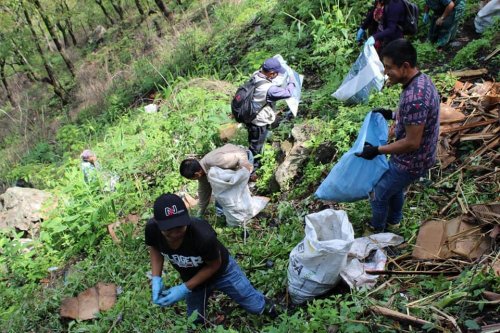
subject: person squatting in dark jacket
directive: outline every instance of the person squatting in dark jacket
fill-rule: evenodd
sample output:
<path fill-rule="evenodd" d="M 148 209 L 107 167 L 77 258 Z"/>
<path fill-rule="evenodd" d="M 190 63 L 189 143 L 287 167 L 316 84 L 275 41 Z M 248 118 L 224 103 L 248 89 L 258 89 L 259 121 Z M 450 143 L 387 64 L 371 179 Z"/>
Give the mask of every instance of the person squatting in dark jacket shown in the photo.
<path fill-rule="evenodd" d="M 403 32 L 401 28 L 405 17 L 405 6 L 402 0 L 376 0 L 373 6 L 367 14 L 366 17 L 358 31 L 356 37 L 356 42 L 361 42 L 366 32 L 368 32 L 370 36 L 366 42 L 366 44 L 374 46 L 377 50 L 380 53 L 384 46 L 392 41 L 403 37 Z"/>

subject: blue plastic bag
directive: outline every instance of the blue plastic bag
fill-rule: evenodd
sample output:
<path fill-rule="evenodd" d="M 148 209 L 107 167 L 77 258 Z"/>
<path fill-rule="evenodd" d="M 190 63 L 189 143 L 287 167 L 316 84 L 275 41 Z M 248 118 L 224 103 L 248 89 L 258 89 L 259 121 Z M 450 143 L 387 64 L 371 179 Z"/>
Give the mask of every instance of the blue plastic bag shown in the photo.
<path fill-rule="evenodd" d="M 387 122 L 380 113 L 375 113 L 369 112 L 365 118 L 357 139 L 351 149 L 343 155 L 336 165 L 332 169 L 327 177 L 320 185 L 315 194 L 319 199 L 336 201 L 337 202 L 351 202 L 366 198 L 384 173 L 388 170 L 388 163 L 385 155 L 380 155 L 371 160 L 367 160 L 363 158 L 355 156 L 355 153 L 362 152 L 365 142 L 369 143 L 375 146 L 385 145 L 387 143 L 388 133 Z"/>

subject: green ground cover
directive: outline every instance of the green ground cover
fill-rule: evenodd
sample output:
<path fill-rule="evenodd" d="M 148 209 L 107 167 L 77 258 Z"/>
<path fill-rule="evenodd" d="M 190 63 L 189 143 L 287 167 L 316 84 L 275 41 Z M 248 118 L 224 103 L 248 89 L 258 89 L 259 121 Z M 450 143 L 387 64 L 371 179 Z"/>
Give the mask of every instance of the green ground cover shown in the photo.
<path fill-rule="evenodd" d="M 367 111 L 376 106 L 396 107 L 400 88 L 394 87 L 373 95 L 367 105 L 347 107 L 329 97 L 340 83 L 359 51 L 353 40 L 357 25 L 369 4 L 364 1 L 353 7 L 349 1 L 258 1 L 214 3 L 207 7 L 209 22 L 204 18 L 184 28 L 175 47 L 164 51 L 159 68 L 144 58 L 133 61 L 134 79 L 113 87 L 100 109 L 90 108 L 79 115 L 75 122 L 68 122 L 57 131 L 55 144 L 39 143 L 14 167 L 1 169 L 2 179 L 25 178 L 58 197 L 58 207 L 43 224 L 39 238 L 23 245 L 19 240 L 21 234 L 1 232 L 0 243 L 1 332 L 107 332 L 112 327 L 119 332 L 179 332 L 194 327 L 185 317 L 185 302 L 164 309 L 151 305 L 148 277 L 149 261 L 141 227 L 126 224 L 119 232 L 121 243 L 117 246 L 108 236 L 106 226 L 129 213 L 139 214 L 142 226 L 151 214 L 152 201 L 162 192 L 184 190 L 195 194 L 196 184 L 178 176 L 179 162 L 189 154 L 202 155 L 221 144 L 217 136 L 219 125 L 229 122 L 229 94 L 268 57 L 280 52 L 297 71 L 306 75 L 306 86 L 299 116 L 291 124 L 310 123 L 320 130 L 308 142 L 313 151 L 325 142 L 332 142 L 339 156 L 349 148 Z M 475 328 L 472 319 L 484 311 L 481 294 L 484 289 L 498 290 L 500 283 L 491 272 L 471 266 L 456 279 L 415 277 L 410 281 L 397 281 L 374 293 L 354 290 L 314 301 L 302 307 L 290 309 L 273 322 L 264 317 L 248 315 L 219 293 L 210 300 L 210 319 L 218 313 L 227 314 L 223 325 L 211 326 L 207 332 L 325 332 L 334 325 L 342 332 L 391 332 L 411 330 L 367 311 L 370 305 L 385 305 L 406 313 L 406 303 L 439 292 L 444 297 L 466 291 L 465 299 L 444 305 L 441 309 L 453 315 L 463 327 Z M 268 144 L 257 188 L 273 198 L 265 214 L 250 226 L 250 237 L 244 245 L 240 230 L 226 227 L 211 212 L 209 220 L 256 287 L 281 304 L 285 304 L 286 274 L 289 252 L 303 237 L 303 217 L 310 212 L 311 194 L 334 163 L 320 165 L 312 158 L 307 161 L 300 179 L 291 191 L 268 193 L 270 178 L 276 167 L 276 151 Z M 59 318 L 58 309 L 63 298 L 75 295 L 100 281 L 117 283 L 122 291 L 115 306 L 92 321 L 64 321 Z M 413 243 L 421 221 L 436 215 L 439 208 L 430 197 L 453 185 L 460 175 L 451 176 L 448 184 L 433 185 L 440 175 L 430 173 L 431 185 L 416 184 L 409 193 L 401 235 Z M 102 191 L 103 184 L 88 187 L 83 181 L 77 156 L 85 147 L 92 147 L 105 170 L 121 177 L 115 192 Z M 416 42 L 424 70 L 431 74 L 442 95 L 448 94 L 456 80 L 431 65 L 442 58 L 427 42 Z M 469 205 L 494 200 L 497 189 L 479 189 L 467 172 L 463 180 L 463 195 Z M 339 206 L 346 210 L 358 236 L 362 230 L 362 223 L 370 214 L 369 204 L 364 201 Z M 156 100 L 162 106 L 157 114 L 145 114 L 140 106 L 132 106 L 136 97 L 156 90 Z M 435 312 L 428 307 L 412 308 L 412 314 L 436 324 Z M 119 48 L 125 58 L 133 43 L 124 40 L 105 46 Z M 284 122 L 274 132 L 277 140 L 284 139 L 292 126 Z M 199 12 L 198 1 L 186 3 L 182 16 Z M 178 283 L 178 276 L 167 268 L 166 284 Z M 474 53 L 488 46 L 483 42 L 472 42 Z M 448 214 L 452 217 L 460 212 L 459 204 L 452 204 Z M 245 144 L 245 131 L 241 130 L 234 142 Z M 454 59 L 458 69 L 466 60 L 458 53 Z M 40 284 L 40 279 L 50 277 L 49 286 Z M 55 273 L 48 273 L 48 267 L 60 267 Z M 437 297 L 430 305 L 441 306 Z M 496 36 L 492 34 L 483 37 L 492 41 Z M 423 330 L 437 329 L 432 324 Z"/>

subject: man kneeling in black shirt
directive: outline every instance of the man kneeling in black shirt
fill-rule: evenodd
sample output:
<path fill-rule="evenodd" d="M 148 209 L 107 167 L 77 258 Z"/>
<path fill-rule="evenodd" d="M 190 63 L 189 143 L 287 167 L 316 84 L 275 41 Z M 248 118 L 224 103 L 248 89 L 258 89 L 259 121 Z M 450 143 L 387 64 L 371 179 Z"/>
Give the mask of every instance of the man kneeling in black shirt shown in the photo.
<path fill-rule="evenodd" d="M 154 204 L 154 217 L 148 221 L 145 230 L 145 243 L 149 246 L 152 271 L 152 302 L 160 306 L 170 306 L 181 300 L 186 299 L 188 316 L 197 310 L 198 314 L 197 322 L 202 324 L 205 320 L 205 309 L 208 298 L 214 290 L 221 290 L 247 311 L 254 314 L 266 313 L 272 317 L 276 316 L 275 306 L 271 302 L 266 300 L 262 293 L 255 289 L 224 246 L 220 243 L 214 230 L 205 220 L 190 217 L 187 209 L 182 199 L 175 194 L 164 194 L 157 198 Z M 161 276 L 165 257 L 180 274 L 183 283 L 165 290 Z"/>

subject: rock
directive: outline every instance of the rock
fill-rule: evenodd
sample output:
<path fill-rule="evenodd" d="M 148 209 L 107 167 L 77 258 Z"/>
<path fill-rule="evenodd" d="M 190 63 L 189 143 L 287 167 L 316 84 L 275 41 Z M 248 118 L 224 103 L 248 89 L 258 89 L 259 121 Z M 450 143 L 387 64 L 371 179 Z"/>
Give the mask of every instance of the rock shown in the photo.
<path fill-rule="evenodd" d="M 304 144 L 310 137 L 310 136 L 314 131 L 314 127 L 306 123 L 296 125 L 292 128 L 291 133 L 294 140 L 293 146 L 287 154 L 288 147 L 286 146 L 282 147 L 286 154 L 284 161 L 278 167 L 275 173 L 276 180 L 282 190 L 288 190 L 292 180 L 298 175 L 303 163 L 309 156 L 311 149 L 306 147 Z"/>
<path fill-rule="evenodd" d="M 15 228 L 19 230 L 25 231 L 32 236 L 36 234 L 39 228 L 39 222 L 43 221 L 47 212 L 47 209 L 42 209 L 44 202 L 53 200 L 51 194 L 41 190 L 31 188 L 11 187 L 4 194 L 0 195 L 0 228 Z"/>
<path fill-rule="evenodd" d="M 327 141 L 320 144 L 315 153 L 315 158 L 316 162 L 322 164 L 326 164 L 331 162 L 336 153 L 336 150 L 333 142 L 329 141 Z"/>
<path fill-rule="evenodd" d="M 98 25 L 93 31 L 89 39 L 89 43 L 92 44 L 98 45 L 100 43 L 104 41 L 104 35 L 106 31 L 106 30 L 102 25 Z"/>

